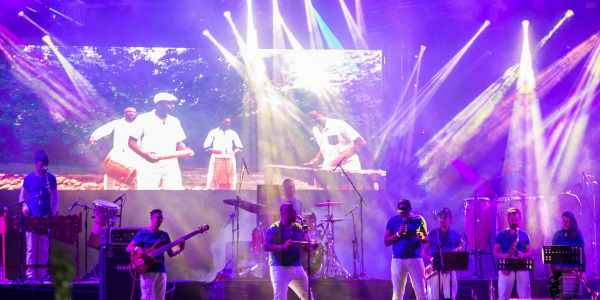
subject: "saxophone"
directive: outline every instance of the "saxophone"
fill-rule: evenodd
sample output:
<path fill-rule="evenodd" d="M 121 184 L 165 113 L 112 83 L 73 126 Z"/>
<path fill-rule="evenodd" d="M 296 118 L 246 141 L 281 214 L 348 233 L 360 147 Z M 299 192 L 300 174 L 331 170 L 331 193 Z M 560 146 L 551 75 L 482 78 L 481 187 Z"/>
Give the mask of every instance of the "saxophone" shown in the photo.
<path fill-rule="evenodd" d="M 512 244 L 507 255 L 508 260 L 509 259 L 513 259 L 516 258 L 516 254 L 517 248 L 519 241 L 519 230 L 520 229 L 516 228 L 516 239 Z M 511 272 L 508 270 L 504 270 L 503 269 L 502 274 L 507 275 Z"/>
<path fill-rule="evenodd" d="M 490 275 L 489 290 L 489 292 L 490 300 L 495 300 L 495 288 L 494 290 L 492 275 Z"/>

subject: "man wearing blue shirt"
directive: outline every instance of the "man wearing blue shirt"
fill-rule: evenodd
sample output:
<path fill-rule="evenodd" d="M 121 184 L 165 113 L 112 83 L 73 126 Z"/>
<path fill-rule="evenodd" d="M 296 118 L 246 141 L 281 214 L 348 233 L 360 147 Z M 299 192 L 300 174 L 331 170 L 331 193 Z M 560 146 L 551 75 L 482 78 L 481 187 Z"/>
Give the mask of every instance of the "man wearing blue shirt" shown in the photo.
<path fill-rule="evenodd" d="M 492 179 L 490 184 L 484 176 L 482 179 L 486 192 L 486 196 L 492 201 L 497 195 L 499 198 L 504 197 L 525 197 L 527 193 L 527 186 L 523 177 L 514 172 L 514 161 L 509 157 L 504 157 L 502 161 L 502 174 Z"/>
<path fill-rule="evenodd" d="M 134 237 L 126 249 L 127 252 L 135 252 L 142 255 L 144 249 L 152 248 L 158 242 L 162 242 L 159 246 L 165 245 L 171 243 L 168 233 L 159 229 L 164 219 L 161 209 L 155 209 L 150 212 L 150 217 L 151 223 L 150 227 L 140 230 Z M 142 300 L 164 300 L 165 296 L 167 280 L 164 253 L 154 257 L 158 262 L 149 267 L 148 271 L 144 274 L 140 274 L 140 287 Z M 180 239 L 176 241 L 179 246 L 179 250 L 168 249 L 167 252 L 170 258 L 179 254 L 185 249 L 185 239 Z"/>
<path fill-rule="evenodd" d="M 57 188 L 56 177 L 48 171 L 49 158 L 43 150 L 38 150 L 35 155 L 35 172 L 27 175 L 24 179 L 19 198 L 20 201 L 24 201 L 22 214 L 25 216 L 43 216 L 58 215 L 59 196 Z M 27 245 L 26 254 L 26 261 L 27 265 L 44 265 L 48 263 L 49 249 L 49 239 L 47 235 L 40 235 L 30 232 L 26 232 L 26 241 Z M 47 268 L 28 268 L 26 272 L 26 276 L 28 280 L 44 280 L 47 276 Z M 39 254 L 36 260 L 36 251 Z"/>
<path fill-rule="evenodd" d="M 393 217 L 387 222 L 384 240 L 384 243 L 387 247 L 393 245 L 393 256 L 391 264 L 391 275 L 393 287 L 393 300 L 403 299 L 407 278 L 410 273 L 411 283 L 416 295 L 417 299 L 425 299 L 425 281 L 424 266 L 422 256 L 422 244 L 428 243 L 426 222 L 422 216 L 411 213 L 412 207 L 409 200 L 403 199 L 398 204 L 398 211 L 399 215 Z"/>
<path fill-rule="evenodd" d="M 297 215 L 296 210 L 291 203 L 283 203 L 280 208 L 280 215 L 281 219 L 270 226 L 266 233 L 264 250 L 269 252 L 269 257 L 270 275 L 273 287 L 275 300 L 283 300 L 287 299 L 288 286 L 303 300 L 313 299 L 311 294 L 309 299 L 308 282 L 308 278 L 300 262 L 300 250 L 308 251 L 308 249 L 293 245 L 292 241 L 304 241 L 301 224 L 295 223 Z M 314 243 L 312 248 L 316 248 L 318 244 Z"/>
<path fill-rule="evenodd" d="M 507 213 L 508 222 L 510 227 L 500 232 L 497 237 L 494 249 L 494 256 L 497 258 L 509 259 L 514 258 L 531 258 L 531 251 L 530 240 L 528 234 L 518 228 L 520 224 L 522 217 L 521 211 L 516 208 L 510 208 Z M 498 300 L 509 300 L 513 288 L 515 280 L 517 284 L 517 291 L 520 298 L 530 298 L 531 290 L 528 271 L 499 271 L 498 278 L 498 291 L 499 295 Z M 512 246 L 516 242 L 516 249 L 512 258 L 508 255 Z M 519 238 L 518 242 L 515 240 Z"/>
<path fill-rule="evenodd" d="M 452 252 L 464 246 L 461 236 L 458 232 L 450 228 L 450 225 L 452 221 L 452 211 L 448 208 L 445 207 L 438 213 L 440 225 L 439 230 L 431 230 L 428 235 L 429 242 L 423 246 L 423 257 L 427 260 L 433 263 L 433 259 L 434 253 L 439 251 L 440 247 L 442 252 Z M 440 278 L 442 286 L 442 290 L 444 294 L 444 298 L 449 298 L 456 299 L 458 287 L 456 272 L 452 271 L 448 276 L 443 276 Z M 439 299 L 438 274 L 428 279 L 427 280 L 427 299 Z M 450 287 L 452 285 L 452 293 L 450 296 Z M 453 282 L 450 285 L 450 276 Z"/>

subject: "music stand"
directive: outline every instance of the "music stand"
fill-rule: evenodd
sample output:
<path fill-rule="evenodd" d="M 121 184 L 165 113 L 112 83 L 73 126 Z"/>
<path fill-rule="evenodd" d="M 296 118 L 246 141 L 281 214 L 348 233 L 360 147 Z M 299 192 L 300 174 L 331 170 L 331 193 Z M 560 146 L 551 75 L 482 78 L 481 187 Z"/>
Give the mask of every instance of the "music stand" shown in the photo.
<path fill-rule="evenodd" d="M 553 265 L 560 264 L 561 266 L 561 274 L 563 274 L 563 264 L 574 264 L 581 265 L 581 248 L 578 246 L 569 246 L 549 245 L 545 245 L 542 249 L 543 264 L 549 264 Z M 561 278 L 561 299 L 564 298 L 564 280 L 565 279 Z"/>
<path fill-rule="evenodd" d="M 440 274 L 445 271 L 450 271 L 450 298 L 452 298 L 453 287 L 452 286 L 452 271 L 463 271 L 468 270 L 469 262 L 469 252 L 442 252 L 443 266 L 441 266 L 440 261 L 440 252 L 433 252 L 433 269 L 438 271 L 438 295 L 441 291 L 441 285 L 440 283 L 441 279 Z"/>
<path fill-rule="evenodd" d="M 518 259 L 508 259 L 502 258 L 498 260 L 498 270 L 503 271 L 503 270 L 510 271 L 533 271 L 533 266 L 534 260 L 530 258 Z"/>

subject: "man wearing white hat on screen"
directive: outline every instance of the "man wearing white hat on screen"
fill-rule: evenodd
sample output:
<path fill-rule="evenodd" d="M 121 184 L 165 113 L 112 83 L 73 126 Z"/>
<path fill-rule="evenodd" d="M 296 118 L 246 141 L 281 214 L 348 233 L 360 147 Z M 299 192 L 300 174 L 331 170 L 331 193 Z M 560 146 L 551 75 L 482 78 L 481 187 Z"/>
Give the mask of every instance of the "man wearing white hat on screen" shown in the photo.
<path fill-rule="evenodd" d="M 137 167 L 137 186 L 139 190 L 157 190 L 162 181 L 162 190 L 184 190 L 178 161 L 178 157 L 191 156 L 195 153 L 182 142 L 186 138 L 179 119 L 171 115 L 174 110 L 177 98 L 169 93 L 159 93 L 154 96 L 155 110 L 138 116 L 134 122 L 134 126 L 129 139 L 129 146 L 144 159 Z"/>

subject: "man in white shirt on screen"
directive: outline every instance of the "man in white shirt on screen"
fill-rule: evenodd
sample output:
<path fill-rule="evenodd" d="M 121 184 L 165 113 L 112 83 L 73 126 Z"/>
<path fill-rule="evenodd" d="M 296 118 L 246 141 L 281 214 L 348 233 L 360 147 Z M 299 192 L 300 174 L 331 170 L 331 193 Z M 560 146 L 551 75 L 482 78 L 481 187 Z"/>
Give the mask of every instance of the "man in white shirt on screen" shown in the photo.
<path fill-rule="evenodd" d="M 235 153 L 236 154 L 242 151 L 243 146 L 237 133 L 230 128 L 231 122 L 230 118 L 224 118 L 218 127 L 210 131 L 204 143 L 204 148 L 212 153 L 209 164 L 207 179 L 207 189 L 224 190 L 234 190 L 237 181 Z"/>
<path fill-rule="evenodd" d="M 311 159 L 309 164 L 318 164 L 322 155 L 323 159 L 322 169 L 329 170 L 333 170 L 340 161 L 345 158 L 343 165 L 344 170 L 361 170 L 361 165 L 359 157 L 356 153 L 357 149 L 366 145 L 367 143 L 363 137 L 351 126 L 343 120 L 328 118 L 324 116 L 322 108 L 316 103 L 305 109 L 306 115 L 315 126 L 312 128 L 312 132 L 318 144 L 320 149 L 315 158 Z"/>
<path fill-rule="evenodd" d="M 177 157 L 193 156 L 194 152 L 183 143 L 186 138 L 179 119 L 169 114 L 174 111 L 177 98 L 169 93 L 158 93 L 154 98 L 156 109 L 150 112 L 138 116 L 134 122 L 134 127 L 129 138 L 129 147 L 143 158 L 137 166 L 137 185 L 139 190 L 157 190 L 162 181 L 162 190 L 183 190 L 182 178 Z"/>
<path fill-rule="evenodd" d="M 127 107 L 124 112 L 124 118 L 118 119 L 110 122 L 100 127 L 93 132 L 90 138 L 90 144 L 95 144 L 100 139 L 113 133 L 113 148 L 110 153 L 111 158 L 119 160 L 120 163 L 124 163 L 128 166 L 136 166 L 139 156 L 129 147 L 128 143 L 132 128 L 132 125 L 137 116 L 137 112 L 135 108 L 131 107 Z M 116 190 L 120 188 L 120 180 L 105 172 L 104 179 L 104 190 Z"/>

